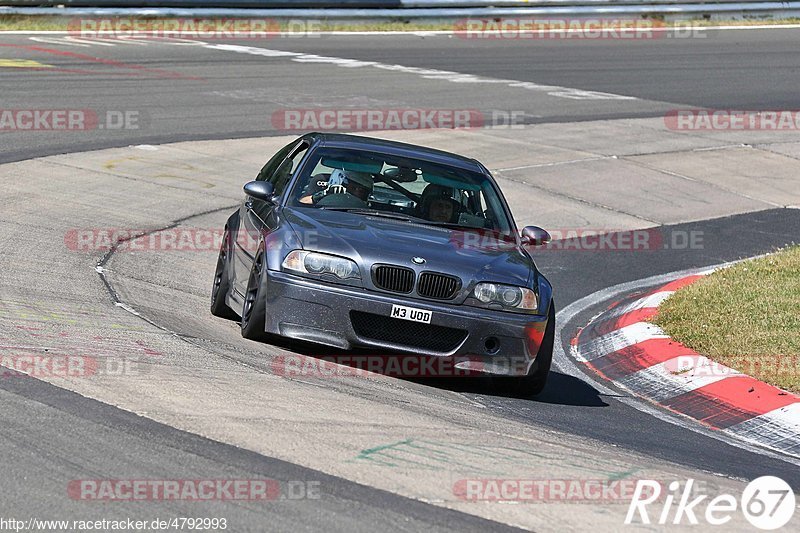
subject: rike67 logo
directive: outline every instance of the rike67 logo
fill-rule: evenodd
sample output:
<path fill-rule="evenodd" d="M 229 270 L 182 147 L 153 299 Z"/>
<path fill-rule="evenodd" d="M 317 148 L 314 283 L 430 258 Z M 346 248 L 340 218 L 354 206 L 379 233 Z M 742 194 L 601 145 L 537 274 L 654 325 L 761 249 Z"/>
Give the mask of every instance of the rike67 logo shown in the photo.
<path fill-rule="evenodd" d="M 625 518 L 625 524 L 639 524 L 678 525 L 683 524 L 698 525 L 702 521 L 713 526 L 723 526 L 731 521 L 740 511 L 750 524 L 759 530 L 775 530 L 786 526 L 790 521 L 795 511 L 796 501 L 795 495 L 789 484 L 780 478 L 773 476 L 762 476 L 752 481 L 747 485 L 738 499 L 733 494 L 722 494 L 713 496 L 696 492 L 694 479 L 689 479 L 682 487 L 680 481 L 672 481 L 664 492 L 661 482 L 653 480 L 639 480 Z"/>

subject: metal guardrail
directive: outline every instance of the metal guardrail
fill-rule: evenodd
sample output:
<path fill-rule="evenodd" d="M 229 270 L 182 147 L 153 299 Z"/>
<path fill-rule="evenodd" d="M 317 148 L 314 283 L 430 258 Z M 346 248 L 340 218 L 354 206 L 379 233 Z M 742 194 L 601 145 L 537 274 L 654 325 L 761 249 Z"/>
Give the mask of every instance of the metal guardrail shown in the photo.
<path fill-rule="evenodd" d="M 89 7 L 99 8 L 108 7 L 143 8 L 192 8 L 219 9 L 232 8 L 298 10 L 315 9 L 345 10 L 404 9 L 425 10 L 440 9 L 510 9 L 517 8 L 525 10 L 536 7 L 569 6 L 606 6 L 629 5 L 702 4 L 711 7 L 717 4 L 754 4 L 766 2 L 742 2 L 742 0 L 0 0 L 0 6 L 27 7 L 52 7 L 56 8 Z M 787 5 L 794 2 L 768 2 L 776 4 Z"/>
<path fill-rule="evenodd" d="M 289 18 L 359 20 L 380 19 L 446 19 L 491 17 L 604 16 L 636 16 L 660 14 L 672 19 L 703 16 L 737 18 L 743 15 L 786 18 L 800 16 L 800 1 L 777 2 L 773 1 L 706 0 L 363 0 L 27 0 L 0 0 L 0 15 L 128 16 L 225 17 L 249 16 Z"/>

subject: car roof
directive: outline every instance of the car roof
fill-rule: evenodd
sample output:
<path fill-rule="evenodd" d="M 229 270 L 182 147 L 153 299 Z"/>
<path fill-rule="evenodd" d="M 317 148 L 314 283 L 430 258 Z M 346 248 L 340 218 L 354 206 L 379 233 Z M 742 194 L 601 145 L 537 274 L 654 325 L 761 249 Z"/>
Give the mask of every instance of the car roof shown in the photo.
<path fill-rule="evenodd" d="M 325 146 L 368 150 L 406 157 L 414 157 L 430 161 L 462 168 L 476 172 L 485 173 L 485 169 L 477 160 L 440 150 L 406 143 L 356 135 L 325 133 L 314 132 L 306 135 L 315 139 Z"/>

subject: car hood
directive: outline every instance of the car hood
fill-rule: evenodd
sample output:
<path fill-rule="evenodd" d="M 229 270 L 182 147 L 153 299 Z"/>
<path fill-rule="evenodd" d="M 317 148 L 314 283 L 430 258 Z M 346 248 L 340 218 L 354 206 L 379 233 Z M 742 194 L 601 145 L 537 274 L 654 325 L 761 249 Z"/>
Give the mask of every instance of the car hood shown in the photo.
<path fill-rule="evenodd" d="M 419 272 L 428 270 L 458 275 L 467 286 L 471 280 L 499 282 L 527 286 L 530 282 L 534 266 L 529 256 L 514 242 L 500 240 L 489 232 L 464 231 L 393 220 L 374 216 L 312 208 L 285 208 L 285 219 L 296 233 L 305 249 L 340 255 L 354 259 L 367 273 L 374 263 L 387 263 L 413 268 Z M 415 257 L 425 258 L 425 264 L 416 265 L 411 261 Z"/>

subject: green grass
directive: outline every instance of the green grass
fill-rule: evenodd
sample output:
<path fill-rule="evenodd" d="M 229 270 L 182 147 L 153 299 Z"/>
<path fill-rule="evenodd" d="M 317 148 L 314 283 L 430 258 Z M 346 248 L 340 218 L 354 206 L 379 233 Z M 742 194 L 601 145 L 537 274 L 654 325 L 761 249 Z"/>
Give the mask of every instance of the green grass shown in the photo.
<path fill-rule="evenodd" d="M 5 15 L 0 17 L 0 31 L 65 31 L 68 18 L 41 16 L 27 16 Z"/>
<path fill-rule="evenodd" d="M 406 31 L 410 32 L 423 31 L 452 30 L 457 21 L 415 19 L 410 20 L 361 21 L 337 21 L 333 20 L 321 21 L 319 25 L 315 25 L 314 29 L 325 31 Z M 78 18 L 70 16 L 42 16 L 0 15 L 0 31 L 33 31 L 37 30 L 66 31 L 68 23 Z M 778 24 L 793 24 L 800 23 L 800 19 L 796 18 L 786 19 L 755 19 L 722 21 L 701 19 L 688 21 L 664 21 L 665 26 L 677 25 L 681 26 L 692 25 L 696 26 Z M 166 20 L 170 18 L 156 17 L 138 17 L 138 20 Z M 543 20 L 547 17 L 537 17 L 529 17 Z M 286 22 L 281 22 L 282 27 L 286 28 Z M 656 16 L 649 19 L 661 20 Z M 205 19 L 210 19 L 215 17 L 201 17 Z M 550 17 L 557 20 L 561 17 Z M 643 19 L 649 18 L 645 15 Z"/>
<path fill-rule="evenodd" d="M 653 321 L 674 339 L 715 361 L 792 392 L 800 392 L 800 246 L 792 246 L 760 259 L 743 262 L 716 272 L 677 292 L 663 303 Z"/>

